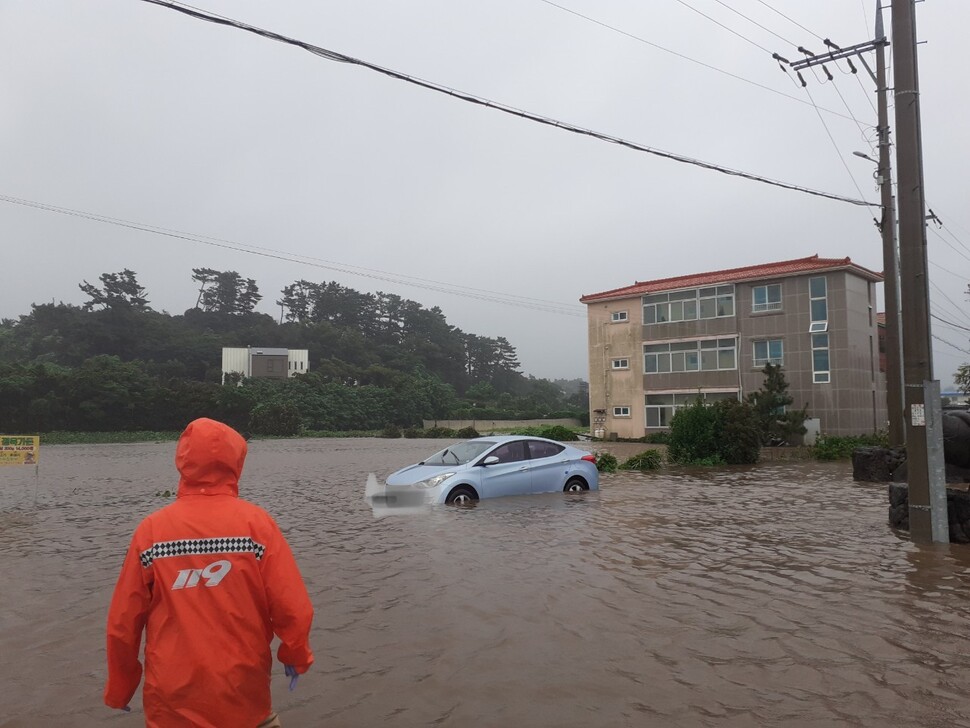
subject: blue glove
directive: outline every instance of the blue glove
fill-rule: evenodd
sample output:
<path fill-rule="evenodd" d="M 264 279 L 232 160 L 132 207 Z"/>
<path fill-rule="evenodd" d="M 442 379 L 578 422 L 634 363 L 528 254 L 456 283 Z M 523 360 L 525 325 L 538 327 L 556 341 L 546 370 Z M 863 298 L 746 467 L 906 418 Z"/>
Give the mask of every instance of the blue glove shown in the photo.
<path fill-rule="evenodd" d="M 289 687 L 289 691 L 294 691 L 296 687 L 299 676 L 294 666 L 290 665 L 284 665 L 284 672 L 287 677 L 290 677 Z"/>

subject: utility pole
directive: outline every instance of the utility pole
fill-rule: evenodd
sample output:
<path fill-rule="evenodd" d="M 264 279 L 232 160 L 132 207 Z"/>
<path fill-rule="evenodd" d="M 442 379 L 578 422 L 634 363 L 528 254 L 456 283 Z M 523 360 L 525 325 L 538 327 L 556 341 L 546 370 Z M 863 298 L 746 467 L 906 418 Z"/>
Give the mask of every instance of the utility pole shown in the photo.
<path fill-rule="evenodd" d="M 846 59 L 853 73 L 857 70 L 850 60 L 854 55 L 865 67 L 876 86 L 878 110 L 879 157 L 878 161 L 861 152 L 855 154 L 877 164 L 877 177 L 881 192 L 881 221 L 876 222 L 881 233 L 886 317 L 885 327 L 887 404 L 890 447 L 903 447 L 906 441 L 906 429 L 904 425 L 904 398 L 901 331 L 900 326 L 899 267 L 897 246 L 895 205 L 892 186 L 891 146 L 888 113 L 888 87 L 886 73 L 885 49 L 888 44 L 885 34 L 880 0 L 876 0 L 875 40 L 843 48 L 828 39 L 823 40 L 830 52 L 817 55 L 803 48 L 798 48 L 807 58 L 788 64 L 795 70 L 802 85 L 806 85 L 800 70 L 821 65 L 829 78 L 833 78 L 823 64 Z M 876 74 L 872 71 L 863 54 L 874 50 L 876 54 Z M 779 63 L 787 60 L 774 54 Z"/>
<path fill-rule="evenodd" d="M 896 139 L 896 163 L 898 174 L 899 257 L 897 266 L 889 156 L 889 136 L 885 70 L 885 45 L 881 3 L 877 0 L 876 40 L 841 49 L 826 38 L 830 52 L 820 55 L 798 48 L 808 58 L 792 63 L 774 53 L 779 63 L 787 62 L 806 86 L 799 70 L 820 64 L 831 82 L 834 78 L 822 63 L 846 59 L 854 73 L 850 58 L 856 55 L 876 82 L 879 98 L 880 177 L 882 186 L 884 275 L 887 307 L 887 397 L 893 445 L 898 445 L 906 437 L 910 533 L 914 542 L 949 542 L 949 535 L 943 452 L 942 417 L 939 381 L 933 381 L 930 314 L 927 267 L 925 202 L 923 179 L 914 0 L 892 0 L 892 42 L 895 49 L 894 72 Z M 862 53 L 876 50 L 880 76 L 873 75 Z"/>
<path fill-rule="evenodd" d="M 904 447 L 906 441 L 906 430 L 903 423 L 904 393 L 901 359 L 901 341 L 899 295 L 899 274 L 896 230 L 897 226 L 892 181 L 888 111 L 888 91 L 885 48 L 888 43 L 885 37 L 881 0 L 877 0 L 875 28 L 876 61 L 879 149 L 878 173 L 881 190 L 882 220 L 880 228 L 883 242 L 883 265 L 885 305 L 887 407 L 889 423 L 889 445 L 894 448 Z"/>
<path fill-rule="evenodd" d="M 906 428 L 910 534 L 914 542 L 949 542 L 949 534 L 942 443 L 941 403 L 939 396 L 939 382 L 933 381 L 930 314 L 927 267 L 925 202 L 924 193 L 915 18 L 915 0 L 892 0 L 892 35 L 894 50 L 894 73 L 900 255 L 905 410 L 908 414 Z"/>

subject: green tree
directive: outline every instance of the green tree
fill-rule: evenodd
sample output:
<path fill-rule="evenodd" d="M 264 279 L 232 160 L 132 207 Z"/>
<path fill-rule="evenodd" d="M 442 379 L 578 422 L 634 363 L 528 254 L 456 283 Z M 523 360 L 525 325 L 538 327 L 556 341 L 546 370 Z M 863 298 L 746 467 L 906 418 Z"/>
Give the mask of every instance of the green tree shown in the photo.
<path fill-rule="evenodd" d="M 196 307 L 206 311 L 234 315 L 252 313 L 256 305 L 262 298 L 254 279 L 243 279 L 236 271 L 217 271 L 206 268 L 193 269 L 192 279 L 200 283 L 200 289 Z"/>
<path fill-rule="evenodd" d="M 797 410 L 788 409 L 794 400 L 788 393 L 789 385 L 780 365 L 767 363 L 762 371 L 765 377 L 762 388 L 749 394 L 746 399 L 753 409 L 758 423 L 761 444 L 766 445 L 788 444 L 794 436 L 803 434 L 807 431 L 803 423 L 807 417 L 807 407 Z"/>
<path fill-rule="evenodd" d="M 129 269 L 116 273 L 105 273 L 98 276 L 104 288 L 98 288 L 85 280 L 78 287 L 92 299 L 84 304 L 84 309 L 90 311 L 97 305 L 105 309 L 124 309 L 147 310 L 149 302 L 145 295 L 145 289 L 137 282 L 135 273 Z"/>
<path fill-rule="evenodd" d="M 954 382 L 962 393 L 966 395 L 970 393 L 970 364 L 965 363 L 959 366 L 954 376 Z"/>

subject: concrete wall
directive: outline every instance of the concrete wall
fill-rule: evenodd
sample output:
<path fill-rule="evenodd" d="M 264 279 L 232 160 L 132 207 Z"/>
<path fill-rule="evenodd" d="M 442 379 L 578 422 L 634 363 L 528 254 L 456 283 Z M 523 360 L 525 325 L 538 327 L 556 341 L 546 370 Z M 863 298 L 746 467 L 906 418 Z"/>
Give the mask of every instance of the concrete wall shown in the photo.
<path fill-rule="evenodd" d="M 423 427 L 427 429 L 433 427 L 444 427 L 457 430 L 466 427 L 473 427 L 481 433 L 489 432 L 500 429 L 507 429 L 523 427 L 548 427 L 559 425 L 570 428 L 581 427 L 581 423 L 578 419 L 568 418 L 553 419 L 509 420 L 490 420 L 486 419 L 468 420 L 423 420 Z"/>

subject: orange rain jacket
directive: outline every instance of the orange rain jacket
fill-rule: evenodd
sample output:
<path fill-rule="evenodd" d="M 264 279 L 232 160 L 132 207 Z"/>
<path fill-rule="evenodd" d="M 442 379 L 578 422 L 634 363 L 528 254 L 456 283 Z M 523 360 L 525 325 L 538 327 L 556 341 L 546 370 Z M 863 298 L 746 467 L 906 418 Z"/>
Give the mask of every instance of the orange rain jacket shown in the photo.
<path fill-rule="evenodd" d="M 305 673 L 314 660 L 307 640 L 314 611 L 291 550 L 273 518 L 261 508 L 238 498 L 238 483 L 247 451 L 246 441 L 227 425 L 208 419 L 197 419 L 188 425 L 177 445 L 176 465 L 181 475 L 176 502 L 144 518 L 134 533 L 110 604 L 107 628 L 108 677 L 104 695 L 105 704 L 116 709 L 127 706 L 143 676 L 139 655 L 142 631 L 146 629 L 144 707 L 147 727 L 193 726 L 237 728 L 254 727 L 271 713 L 270 681 L 272 662 L 270 646 L 274 633 L 282 640 L 277 653 L 279 661 Z"/>

